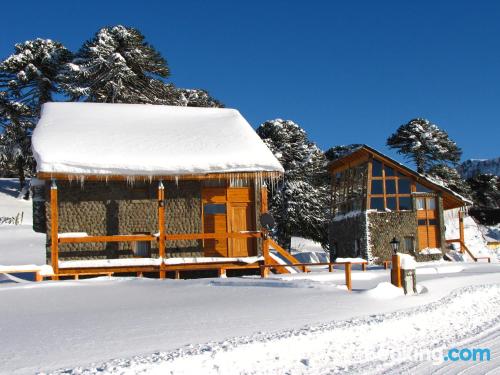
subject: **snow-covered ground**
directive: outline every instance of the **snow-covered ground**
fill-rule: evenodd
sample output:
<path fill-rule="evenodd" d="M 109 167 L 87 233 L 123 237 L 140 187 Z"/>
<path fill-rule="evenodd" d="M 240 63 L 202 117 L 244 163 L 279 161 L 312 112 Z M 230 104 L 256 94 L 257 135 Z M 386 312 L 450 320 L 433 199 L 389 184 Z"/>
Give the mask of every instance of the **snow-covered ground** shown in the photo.
<path fill-rule="evenodd" d="M 498 371 L 500 361 L 500 263 L 440 262 L 418 264 L 417 273 L 419 294 L 404 296 L 403 291 L 389 284 L 389 271 L 372 265 L 365 273 L 355 266 L 352 276 L 353 292 L 345 291 L 343 271 L 336 269 L 332 274 L 321 268 L 309 274 L 275 275 L 267 280 L 255 277 L 188 280 L 167 280 L 131 278 L 99 278 L 75 281 L 48 281 L 37 283 L 1 276 L 0 289 L 0 374 L 64 373 L 69 374 L 212 374 L 245 374 L 404 373 L 427 374 L 432 372 L 453 374 L 460 371 L 480 374 Z M 31 206 L 3 189 L 0 193 L 0 210 L 26 211 L 25 222 L 19 226 L 0 224 L 0 264 L 43 264 L 45 237 L 32 233 L 29 223 Z M 487 362 L 442 362 L 445 350 L 453 348 L 491 348 L 491 360 Z M 323 258 L 317 244 L 294 238 L 293 248 L 309 257 Z"/>

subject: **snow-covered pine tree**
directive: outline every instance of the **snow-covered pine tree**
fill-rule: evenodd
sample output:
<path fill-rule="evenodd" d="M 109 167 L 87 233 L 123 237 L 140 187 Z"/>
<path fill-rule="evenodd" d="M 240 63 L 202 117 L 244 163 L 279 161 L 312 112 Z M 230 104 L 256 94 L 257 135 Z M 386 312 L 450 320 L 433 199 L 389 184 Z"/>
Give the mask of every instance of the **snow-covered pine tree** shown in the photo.
<path fill-rule="evenodd" d="M 264 123 L 258 128 L 257 132 L 281 163 L 285 170 L 284 178 L 272 192 L 269 200 L 271 212 L 277 222 L 276 236 L 279 243 L 285 248 L 290 249 L 292 235 L 308 238 L 320 242 L 325 248 L 328 242 L 327 230 L 330 194 L 327 174 L 325 166 L 326 160 L 322 151 L 308 139 L 306 132 L 297 124 L 289 120 L 276 119 Z"/>
<path fill-rule="evenodd" d="M 343 145 L 335 146 L 330 148 L 325 152 L 325 156 L 328 161 L 332 161 L 342 157 L 348 154 L 361 147 L 363 145 L 359 144 L 350 144 L 348 145 Z"/>
<path fill-rule="evenodd" d="M 490 174 L 479 174 L 467 180 L 467 181 L 472 191 L 472 197 L 474 202 L 474 206 L 481 208 L 494 209 L 500 209 L 500 179 L 498 176 Z"/>
<path fill-rule="evenodd" d="M 45 102 L 52 101 L 53 94 L 59 92 L 58 81 L 58 75 L 62 66 L 71 59 L 71 52 L 66 49 L 61 43 L 46 39 L 36 39 L 20 43 L 15 45 L 15 52 L 0 64 L 0 89 L 7 90 L 19 101 L 32 107 L 36 116 L 38 114 L 41 106 Z"/>
<path fill-rule="evenodd" d="M 446 164 L 441 163 L 433 165 L 428 171 L 427 175 L 432 178 L 439 181 L 445 186 L 459 194 L 464 197 L 470 198 L 471 191 L 469 186 L 465 180 L 463 179 L 455 168 L 451 167 Z"/>
<path fill-rule="evenodd" d="M 426 119 L 416 118 L 399 127 L 396 132 L 387 139 L 387 146 L 396 150 L 415 163 L 417 168 L 417 172 L 423 173 L 432 165 L 438 163 L 448 163 L 456 164 L 460 159 L 462 152 L 455 142 L 451 140 L 446 132 Z"/>
<path fill-rule="evenodd" d="M 26 176 L 30 176 L 34 169 L 34 162 L 31 151 L 31 135 L 34 128 L 33 116 L 33 110 L 27 105 L 14 101 L 7 97 L 7 92 L 0 92 L 0 174 L 9 177 L 18 176 L 21 190 L 24 187 Z"/>
<path fill-rule="evenodd" d="M 206 90 L 198 89 L 188 89 L 178 88 L 176 90 L 177 96 L 175 105 L 185 106 L 192 107 L 204 107 L 223 108 L 224 106 L 220 101 L 210 96 L 210 95 Z"/>
<path fill-rule="evenodd" d="M 76 100 L 83 100 L 93 102 L 122 103 L 139 103 L 164 104 L 165 84 L 161 79 L 168 77 L 170 73 L 166 61 L 155 48 L 145 41 L 145 37 L 139 30 L 120 25 L 100 29 L 93 38 L 85 42 L 72 61 L 66 65 L 60 77 L 63 82 L 62 87 L 69 96 Z"/>

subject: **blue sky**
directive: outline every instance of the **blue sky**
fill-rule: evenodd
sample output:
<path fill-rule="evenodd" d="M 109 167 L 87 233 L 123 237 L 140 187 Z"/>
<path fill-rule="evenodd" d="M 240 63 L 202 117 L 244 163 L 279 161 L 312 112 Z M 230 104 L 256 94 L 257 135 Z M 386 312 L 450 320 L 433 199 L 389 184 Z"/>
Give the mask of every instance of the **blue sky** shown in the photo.
<path fill-rule="evenodd" d="M 205 88 L 229 107 L 238 108 L 255 128 L 266 119 L 280 118 L 291 119 L 306 129 L 311 139 L 324 149 L 337 144 L 366 143 L 386 153 L 385 139 L 400 125 L 415 117 L 426 117 L 447 131 L 464 150 L 464 159 L 497 157 L 500 131 L 500 2 L 495 1 L 249 1 L 66 1 L 2 3 L 2 32 L 0 36 L 0 59 L 12 53 L 14 43 L 37 37 L 56 39 L 74 51 L 102 26 L 120 24 L 139 28 L 168 61 L 172 72 L 171 81 L 180 87 Z"/>

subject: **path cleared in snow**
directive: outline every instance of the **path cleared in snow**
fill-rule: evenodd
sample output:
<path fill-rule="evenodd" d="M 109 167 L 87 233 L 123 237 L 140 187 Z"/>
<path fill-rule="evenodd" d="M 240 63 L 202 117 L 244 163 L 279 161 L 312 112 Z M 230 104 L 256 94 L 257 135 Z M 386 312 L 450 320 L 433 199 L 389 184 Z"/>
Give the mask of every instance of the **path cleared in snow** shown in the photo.
<path fill-rule="evenodd" d="M 65 370 L 58 373 L 75 374 L 224 374 L 319 374 L 345 372 L 352 374 L 378 374 L 396 365 L 419 363 L 410 373 L 428 373 L 434 366 L 442 364 L 445 351 L 458 343 L 484 331 L 497 332 L 500 327 L 500 284 L 462 288 L 436 302 L 408 310 L 336 322 L 267 334 L 261 334 L 182 348 L 177 350 L 123 360 L 115 360 L 94 367 Z M 483 366 L 491 368 L 500 363 L 494 355 L 494 362 L 474 363 L 474 373 L 483 373 Z M 492 333 L 488 338 L 493 339 L 491 345 L 498 343 L 498 334 Z M 457 368 L 450 364 L 447 368 L 455 374 Z M 411 350 L 399 352 L 403 347 Z"/>

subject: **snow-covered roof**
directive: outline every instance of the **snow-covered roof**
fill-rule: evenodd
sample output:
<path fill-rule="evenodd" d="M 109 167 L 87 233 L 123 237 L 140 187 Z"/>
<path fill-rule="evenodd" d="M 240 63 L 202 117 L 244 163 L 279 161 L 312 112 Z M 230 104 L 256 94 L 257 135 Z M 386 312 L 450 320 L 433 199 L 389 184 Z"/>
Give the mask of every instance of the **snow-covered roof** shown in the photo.
<path fill-rule="evenodd" d="M 32 136 L 32 146 L 38 172 L 84 175 L 177 176 L 190 174 L 260 172 L 283 172 L 283 167 L 241 114 L 236 109 L 214 108 L 203 108 L 133 104 L 78 103 L 57 102 L 43 104 L 41 118 Z"/>

